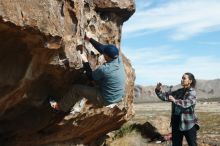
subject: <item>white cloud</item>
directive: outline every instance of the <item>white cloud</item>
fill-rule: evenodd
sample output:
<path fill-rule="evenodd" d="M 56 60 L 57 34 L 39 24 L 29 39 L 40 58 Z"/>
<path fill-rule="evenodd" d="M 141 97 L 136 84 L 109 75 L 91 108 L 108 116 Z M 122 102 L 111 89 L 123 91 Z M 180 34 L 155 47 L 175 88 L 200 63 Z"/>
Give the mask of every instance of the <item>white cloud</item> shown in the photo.
<path fill-rule="evenodd" d="M 180 83 L 180 81 L 182 74 L 186 72 L 190 72 L 194 74 L 195 75 L 197 79 L 215 79 L 220 78 L 220 69 L 215 67 L 220 66 L 220 60 L 216 60 L 204 59 L 202 60 L 195 60 L 194 62 L 190 63 L 188 61 L 180 63 L 175 65 L 171 65 L 167 64 L 167 65 L 158 64 L 154 64 L 146 66 L 142 65 L 141 64 L 136 67 L 135 66 L 136 78 L 136 82 L 137 84 L 146 85 L 154 85 L 158 82 L 161 82 L 168 85 L 175 85 Z M 186 60 L 190 60 L 192 59 L 188 59 Z"/>
<path fill-rule="evenodd" d="M 220 31 L 220 0 L 156 0 L 158 1 L 148 0 L 146 5 L 144 6 L 145 0 L 136 0 L 138 3 L 138 11 L 127 21 L 123 27 L 123 38 L 130 37 L 135 37 L 145 35 L 150 37 L 151 34 L 157 33 L 161 35 L 160 31 L 169 30 L 169 35 L 168 37 L 174 40 L 181 40 L 188 39 L 188 43 L 186 40 L 183 44 L 171 44 L 174 42 L 167 42 L 163 43 L 163 40 L 158 39 L 159 43 L 157 44 L 166 44 L 166 46 L 161 46 L 149 47 L 140 49 L 136 47 L 132 49 L 128 47 L 121 47 L 126 50 L 125 55 L 130 59 L 136 73 L 136 83 L 143 85 L 154 85 L 159 81 L 168 85 L 174 85 L 179 84 L 183 73 L 187 72 L 191 72 L 195 75 L 197 79 L 213 79 L 220 78 L 220 59 L 216 58 L 217 54 L 216 54 L 208 53 L 213 56 L 208 56 L 198 49 L 201 46 L 204 50 L 204 46 L 208 49 L 217 49 L 219 43 L 216 39 L 211 42 L 206 41 L 197 43 L 197 48 L 193 50 L 194 46 L 190 44 L 190 38 L 205 32 Z M 143 46 L 144 43 L 139 43 L 138 46 Z M 147 46 L 151 45 L 153 43 L 149 43 Z M 136 39 L 140 41 L 143 39 Z M 195 50 L 199 51 L 197 54 Z M 135 47 L 135 44 L 131 45 Z M 178 49 L 178 45 L 181 45 Z M 192 49 L 190 51 L 186 49 Z M 216 50 L 216 53 L 220 52 Z"/>
<path fill-rule="evenodd" d="M 183 73 L 190 72 L 194 74 L 197 79 L 213 79 L 220 78 L 220 59 L 215 58 L 210 56 L 184 56 L 176 50 L 166 46 L 167 47 L 151 48 L 147 48 L 137 49 L 136 52 L 130 49 L 126 48 L 126 52 L 125 55 L 130 59 L 133 66 L 135 70 L 136 76 L 136 84 L 147 85 L 155 85 L 158 81 L 168 85 L 174 85 L 179 84 Z M 172 52 L 171 56 L 169 52 Z"/>
<path fill-rule="evenodd" d="M 157 31 L 171 29 L 173 32 L 170 37 L 171 38 L 177 40 L 187 39 L 193 36 L 203 32 L 212 31 L 218 29 L 220 25 L 220 1 L 216 0 L 180 0 L 176 1 L 173 1 L 153 7 L 143 10 L 138 8 L 135 14 L 131 18 L 123 27 L 123 32 L 125 36 L 135 36 L 135 33 L 141 34 L 142 32 L 145 33 L 148 31 Z M 140 4 L 136 5 L 139 7 Z M 147 4 L 150 5 L 150 3 Z"/>
<path fill-rule="evenodd" d="M 179 55 L 178 50 L 171 48 L 168 46 L 159 46 L 161 47 L 143 48 L 133 49 L 126 47 L 122 47 L 126 50 L 125 55 L 135 64 L 139 64 L 141 62 L 146 65 L 148 64 L 161 63 L 171 61 L 169 62 L 174 61 L 182 58 L 180 54 Z M 171 52 L 173 53 L 170 53 Z"/>

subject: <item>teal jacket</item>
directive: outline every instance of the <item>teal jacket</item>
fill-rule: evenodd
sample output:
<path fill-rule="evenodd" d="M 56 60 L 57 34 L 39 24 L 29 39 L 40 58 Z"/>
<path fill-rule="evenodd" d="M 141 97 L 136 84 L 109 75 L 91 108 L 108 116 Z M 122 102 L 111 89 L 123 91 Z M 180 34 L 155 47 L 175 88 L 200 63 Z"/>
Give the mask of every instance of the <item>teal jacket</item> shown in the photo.
<path fill-rule="evenodd" d="M 101 91 L 103 98 L 106 103 L 106 104 L 110 104 L 115 103 L 121 101 L 124 94 L 125 88 L 125 73 L 123 63 L 121 57 L 120 57 L 113 60 L 102 65 L 94 71 L 92 72 L 92 76 L 95 81 L 98 81 L 99 85 L 100 85 Z"/>
<path fill-rule="evenodd" d="M 92 71 L 91 67 L 90 67 L 89 63 L 84 63 L 84 67 L 86 71 L 86 73 L 90 80 L 94 80 L 98 82 L 100 87 L 102 96 L 105 103 L 107 105 L 121 101 L 124 95 L 125 89 L 125 72 L 123 62 L 121 56 L 117 57 L 117 58 L 105 63 L 96 69 L 97 70 Z M 104 45 L 98 42 L 91 38 L 90 41 L 91 44 L 102 54 L 103 54 L 103 48 L 107 45 Z"/>

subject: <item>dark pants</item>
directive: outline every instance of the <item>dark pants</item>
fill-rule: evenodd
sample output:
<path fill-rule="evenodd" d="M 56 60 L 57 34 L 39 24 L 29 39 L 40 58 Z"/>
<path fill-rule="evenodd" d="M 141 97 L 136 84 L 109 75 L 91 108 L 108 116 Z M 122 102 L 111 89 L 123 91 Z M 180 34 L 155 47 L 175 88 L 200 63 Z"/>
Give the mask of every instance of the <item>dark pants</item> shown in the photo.
<path fill-rule="evenodd" d="M 196 143 L 197 137 L 197 131 L 195 127 L 195 126 L 190 129 L 191 130 L 184 131 L 180 131 L 179 128 L 180 120 L 180 116 L 173 116 L 172 119 L 172 146 L 182 146 L 183 137 L 184 135 L 189 146 L 197 146 L 197 141 Z"/>

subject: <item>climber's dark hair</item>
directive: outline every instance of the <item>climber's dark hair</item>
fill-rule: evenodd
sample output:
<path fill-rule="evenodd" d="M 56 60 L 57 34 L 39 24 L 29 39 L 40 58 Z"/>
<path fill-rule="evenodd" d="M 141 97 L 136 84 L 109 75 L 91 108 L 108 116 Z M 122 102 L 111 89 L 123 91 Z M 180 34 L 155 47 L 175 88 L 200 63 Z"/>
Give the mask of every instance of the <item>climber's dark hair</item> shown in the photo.
<path fill-rule="evenodd" d="M 195 88 L 196 84 L 196 80 L 193 74 L 188 72 L 183 74 L 188 75 L 190 81 L 191 79 L 192 81 L 192 82 L 190 86 L 194 88 Z"/>

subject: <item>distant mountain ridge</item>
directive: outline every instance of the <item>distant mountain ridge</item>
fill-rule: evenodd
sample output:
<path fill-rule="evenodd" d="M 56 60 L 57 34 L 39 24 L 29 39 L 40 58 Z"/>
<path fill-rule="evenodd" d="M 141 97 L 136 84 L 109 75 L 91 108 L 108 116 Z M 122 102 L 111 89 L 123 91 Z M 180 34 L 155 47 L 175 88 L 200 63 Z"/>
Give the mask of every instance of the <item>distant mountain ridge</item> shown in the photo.
<path fill-rule="evenodd" d="M 200 100 L 209 100 L 216 99 L 220 101 L 220 79 L 216 79 L 212 80 L 197 80 L 196 90 L 197 94 L 197 99 Z M 154 90 L 156 85 L 154 86 L 146 86 L 136 85 L 134 91 L 134 100 L 136 103 L 143 102 L 152 102 L 161 101 L 156 95 Z M 163 89 L 166 91 L 170 90 L 172 91 L 182 87 L 181 86 L 180 84 L 179 84 L 172 87 L 172 86 L 163 85 Z"/>

